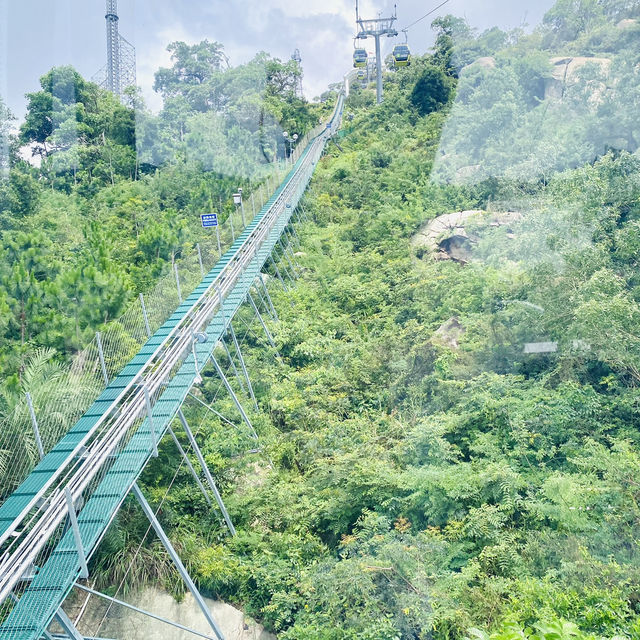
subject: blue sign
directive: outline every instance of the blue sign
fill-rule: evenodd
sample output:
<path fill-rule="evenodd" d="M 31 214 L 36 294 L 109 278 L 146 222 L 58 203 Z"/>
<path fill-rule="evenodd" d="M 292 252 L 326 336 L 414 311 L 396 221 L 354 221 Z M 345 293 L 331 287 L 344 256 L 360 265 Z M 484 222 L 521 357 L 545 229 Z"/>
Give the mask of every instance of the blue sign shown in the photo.
<path fill-rule="evenodd" d="M 202 214 L 201 217 L 202 227 L 206 228 L 213 227 L 218 227 L 218 218 L 217 214 L 213 213 L 214 214 Z"/>

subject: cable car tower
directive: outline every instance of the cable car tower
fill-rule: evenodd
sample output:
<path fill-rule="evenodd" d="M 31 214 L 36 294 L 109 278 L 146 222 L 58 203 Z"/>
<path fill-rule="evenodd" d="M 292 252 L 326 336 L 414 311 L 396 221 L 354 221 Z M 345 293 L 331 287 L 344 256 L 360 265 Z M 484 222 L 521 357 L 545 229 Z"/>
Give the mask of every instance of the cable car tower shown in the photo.
<path fill-rule="evenodd" d="M 300 51 L 297 47 L 291 56 L 291 60 L 297 63 L 301 73 L 298 80 L 296 88 L 296 92 L 299 98 L 303 98 L 302 73 L 302 60 Z"/>
<path fill-rule="evenodd" d="M 375 40 L 376 62 L 377 84 L 377 103 L 382 103 L 382 66 L 380 38 L 385 35 L 388 37 L 394 37 L 399 34 L 393 26 L 397 18 L 396 10 L 394 5 L 394 15 L 386 18 L 379 17 L 375 19 L 363 19 L 359 16 L 358 5 L 358 1 L 356 0 L 356 22 L 358 30 L 356 38 L 361 39 L 366 39 L 372 36 Z"/>
<path fill-rule="evenodd" d="M 117 0 L 106 0 L 106 9 L 107 63 L 92 79 L 100 86 L 116 95 L 122 100 L 124 96 L 124 90 L 128 87 L 136 85 L 136 65 L 135 48 L 124 37 L 120 35 L 118 26 L 119 20 L 117 9 Z"/>

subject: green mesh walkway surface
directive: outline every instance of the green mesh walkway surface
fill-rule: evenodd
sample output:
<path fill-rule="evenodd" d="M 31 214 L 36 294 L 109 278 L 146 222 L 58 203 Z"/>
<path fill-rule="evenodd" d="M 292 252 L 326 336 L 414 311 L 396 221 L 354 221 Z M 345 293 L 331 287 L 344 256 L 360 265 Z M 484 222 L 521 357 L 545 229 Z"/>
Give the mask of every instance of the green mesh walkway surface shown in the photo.
<path fill-rule="evenodd" d="M 161 342 L 203 295 L 267 213 L 277 198 L 294 176 L 294 168 L 282 184 L 233 245 L 193 292 L 122 370 L 84 415 L 51 451 L 0 508 L 0 533 L 5 531 L 100 418 L 120 392 L 137 377 Z M 36 640 L 40 638 L 56 611 L 67 596 L 79 574 L 80 568 L 72 531 L 68 529 L 0 628 L 0 640 Z M 88 557 L 92 554 L 131 488 L 152 455 L 153 449 L 151 425 L 144 419 L 78 515 L 78 520 L 83 547 Z M 277 221 L 266 240 L 224 301 L 223 313 L 217 312 L 206 329 L 208 340 L 195 346 L 198 364 L 206 361 L 223 335 L 229 322 L 246 299 L 250 288 L 260 273 L 287 224 L 300 196 L 296 196 Z M 193 355 L 189 355 L 156 402 L 152 410 L 153 430 L 157 439 L 161 438 L 191 389 L 196 375 Z M 311 176 L 303 176 L 298 194 L 302 193 Z M 298 161 L 297 168 L 310 151 L 311 144 Z"/>

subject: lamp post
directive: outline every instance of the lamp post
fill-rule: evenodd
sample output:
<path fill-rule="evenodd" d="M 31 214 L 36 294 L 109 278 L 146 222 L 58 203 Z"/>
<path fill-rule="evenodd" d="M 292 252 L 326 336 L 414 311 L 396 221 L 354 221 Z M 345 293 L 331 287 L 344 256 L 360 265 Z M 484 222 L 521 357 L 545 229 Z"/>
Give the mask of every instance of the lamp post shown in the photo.
<path fill-rule="evenodd" d="M 290 143 L 291 149 L 291 153 L 290 153 L 292 160 L 292 164 L 294 164 L 293 147 L 297 141 L 299 136 L 298 135 L 297 133 L 292 135 L 292 143 Z"/>
<path fill-rule="evenodd" d="M 289 142 L 289 150 L 290 148 L 291 142 L 289 138 L 289 133 L 286 131 L 284 131 L 283 134 L 284 141 L 285 161 L 286 162 L 288 158 L 287 153 L 287 142 Z"/>

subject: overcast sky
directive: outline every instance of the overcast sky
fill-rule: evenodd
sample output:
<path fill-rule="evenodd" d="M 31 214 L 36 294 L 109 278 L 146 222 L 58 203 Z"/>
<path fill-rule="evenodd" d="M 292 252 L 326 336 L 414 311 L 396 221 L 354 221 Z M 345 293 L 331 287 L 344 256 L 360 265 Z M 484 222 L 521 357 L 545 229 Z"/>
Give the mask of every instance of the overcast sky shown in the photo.
<path fill-rule="evenodd" d="M 119 0 L 120 33 L 136 46 L 138 81 L 149 105 L 155 110 L 162 104 L 152 90 L 154 70 L 170 62 L 165 46 L 171 41 L 182 40 L 192 43 L 206 38 L 223 43 L 233 65 L 248 61 L 257 51 L 264 50 L 281 59 L 288 59 L 295 48 L 299 48 L 303 59 L 305 93 L 310 98 L 320 94 L 328 84 L 339 80 L 350 67 L 353 48 L 355 3 L 350 0 Z M 22 119 L 25 105 L 24 93 L 38 89 L 38 78 L 55 65 L 73 64 L 85 78 L 91 78 L 105 63 L 105 0 L 0 0 L 0 93 L 16 116 Z M 497 25 L 503 28 L 512 28 L 527 23 L 533 27 L 555 0 L 450 0 L 437 12 L 409 30 L 409 44 L 417 54 L 425 51 L 434 43 L 429 23 L 439 14 L 451 13 L 466 17 L 471 25 L 482 30 Z M 398 30 L 418 19 L 443 0 L 397 0 Z M 361 0 L 361 16 L 370 17 L 393 10 L 393 0 Z M 390 50 L 394 42 L 391 38 L 385 42 L 385 50 Z M 373 41 L 369 40 L 366 47 L 373 51 Z"/>

